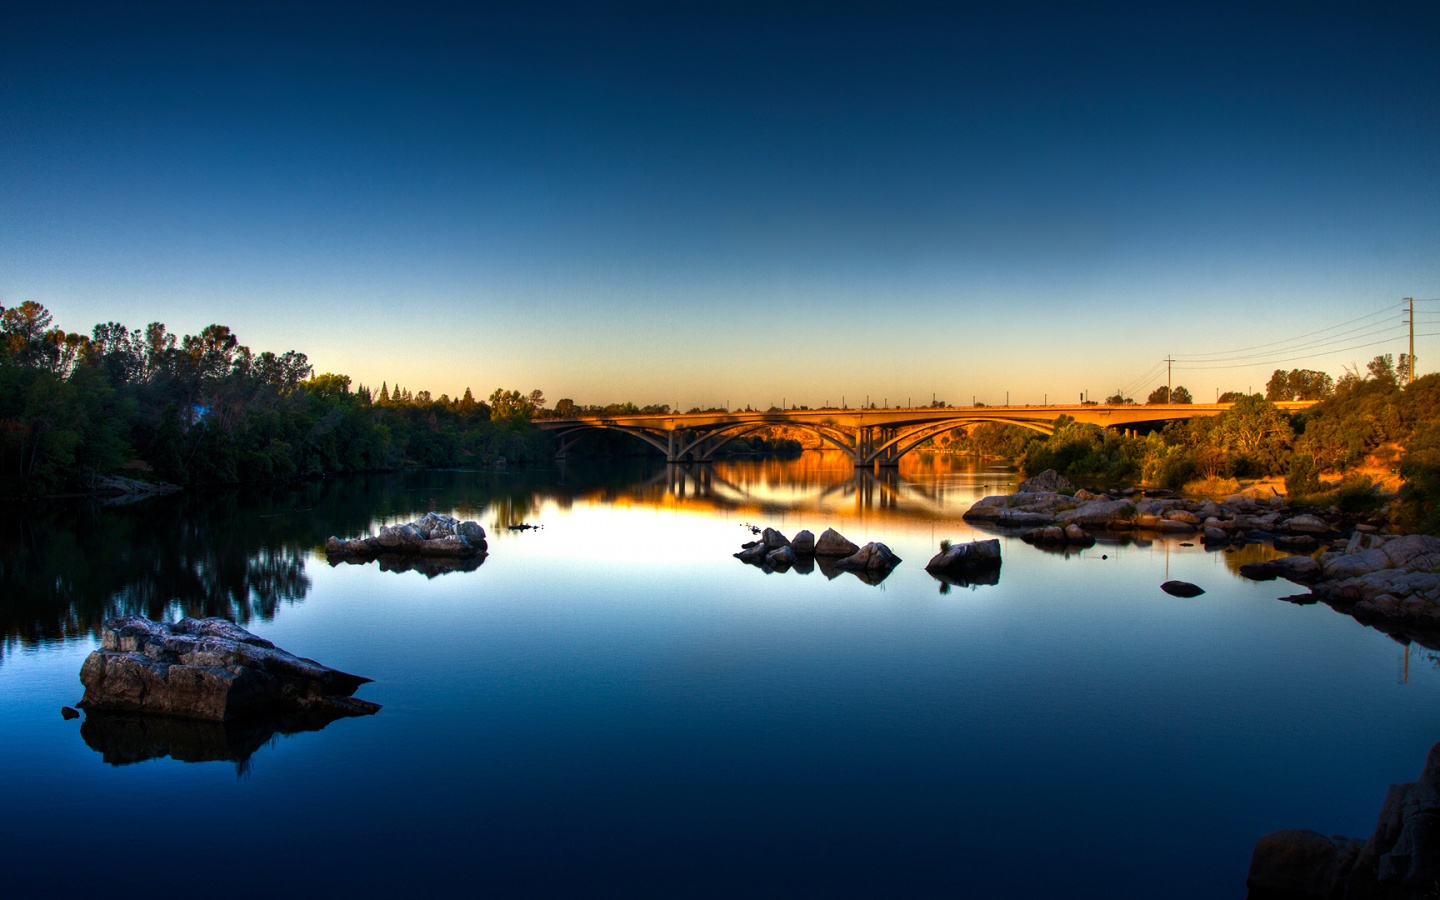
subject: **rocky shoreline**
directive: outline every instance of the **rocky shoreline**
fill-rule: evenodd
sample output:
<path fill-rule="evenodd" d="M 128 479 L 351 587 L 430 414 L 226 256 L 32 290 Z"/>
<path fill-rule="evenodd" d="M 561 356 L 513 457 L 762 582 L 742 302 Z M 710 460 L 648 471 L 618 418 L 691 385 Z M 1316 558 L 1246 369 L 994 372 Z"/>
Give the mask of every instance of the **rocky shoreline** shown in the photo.
<path fill-rule="evenodd" d="M 1219 501 L 1147 495 L 1139 490 L 1117 491 L 1115 496 L 1076 489 L 1051 471 L 1022 483 L 1015 494 L 989 496 L 976 502 L 963 516 L 969 522 L 1018 533 L 1025 541 L 1044 546 L 1081 547 L 1093 545 L 1096 534 L 1194 535 L 1209 549 L 1221 550 L 1245 544 L 1268 544 L 1286 556 L 1240 567 L 1241 575 L 1261 582 L 1281 578 L 1308 588 L 1308 593 L 1281 598 L 1296 603 L 1321 602 L 1397 638 L 1440 650 L 1440 539 L 1426 535 L 1392 535 L 1381 533 L 1381 521 L 1347 522 L 1332 511 L 1292 509 L 1282 495 L 1256 496 L 1260 491 L 1232 495 Z"/>
<path fill-rule="evenodd" d="M 1365 841 L 1304 830 L 1280 830 L 1263 835 L 1256 843 L 1246 881 L 1250 900 L 1413 900 L 1435 896 L 1436 885 L 1440 883 L 1440 743 L 1432 746 L 1418 781 L 1389 786 L 1373 834 Z"/>

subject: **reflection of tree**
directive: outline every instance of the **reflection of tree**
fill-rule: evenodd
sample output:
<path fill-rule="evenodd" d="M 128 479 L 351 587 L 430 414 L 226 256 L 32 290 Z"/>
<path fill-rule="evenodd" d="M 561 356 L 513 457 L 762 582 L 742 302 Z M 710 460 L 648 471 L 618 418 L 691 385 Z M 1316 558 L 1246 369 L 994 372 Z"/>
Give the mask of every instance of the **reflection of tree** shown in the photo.
<path fill-rule="evenodd" d="M 14 508 L 0 518 L 0 632 L 6 646 L 95 633 L 100 622 L 112 616 L 138 614 L 158 619 L 182 616 L 222 616 L 240 622 L 273 617 L 281 604 L 303 598 L 309 587 L 303 564 L 303 549 L 314 542 L 305 520 L 275 512 L 295 497 L 252 492 L 237 494 L 178 494 L 120 506 L 104 506 L 91 502 L 58 502 Z"/>

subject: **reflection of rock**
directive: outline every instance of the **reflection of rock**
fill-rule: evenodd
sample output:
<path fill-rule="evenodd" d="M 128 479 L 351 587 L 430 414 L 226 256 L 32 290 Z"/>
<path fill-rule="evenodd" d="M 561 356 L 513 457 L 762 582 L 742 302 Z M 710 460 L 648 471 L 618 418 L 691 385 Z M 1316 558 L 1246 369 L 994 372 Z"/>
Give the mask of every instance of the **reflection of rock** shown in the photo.
<path fill-rule="evenodd" d="M 845 569 L 839 571 L 845 571 L 854 576 L 861 581 L 868 585 L 875 586 L 881 583 L 890 575 L 893 569 Z"/>
<path fill-rule="evenodd" d="M 820 557 L 847 557 L 857 552 L 861 548 L 833 529 L 827 528 L 815 543 L 815 556 Z"/>
<path fill-rule="evenodd" d="M 216 721 L 275 711 L 310 712 L 334 717 L 373 714 L 381 707 L 350 695 L 369 679 L 345 673 L 291 654 L 221 618 L 185 619 L 171 625 L 133 616 L 107 620 L 102 627 L 102 648 L 91 653 L 81 668 L 81 680 L 87 690 L 79 706 L 88 710 L 131 711 Z"/>
<path fill-rule="evenodd" d="M 970 583 L 998 583 L 998 573 L 995 581 L 979 582 L 976 577 L 979 572 L 998 571 L 1001 565 L 1001 550 L 998 538 L 979 541 L 952 544 L 933 557 L 924 568 L 933 575 L 942 576 L 956 584 L 956 579 Z"/>
<path fill-rule="evenodd" d="M 1366 841 L 1326 836 L 1313 831 L 1289 830 L 1267 833 L 1256 842 L 1246 881 L 1252 900 L 1405 900 L 1430 896 L 1440 876 L 1440 743 L 1432 747 L 1418 782 L 1390 786 L 1372 836 Z"/>
<path fill-rule="evenodd" d="M 314 709 L 306 712 L 256 716 L 227 722 L 205 721 L 165 716 L 90 710 L 81 726 L 81 735 L 87 745 L 101 754 L 104 761 L 115 766 L 137 763 L 150 759 L 168 757 L 185 762 L 227 761 L 243 765 L 252 755 L 276 736 L 318 730 L 348 714 L 324 709 Z"/>
<path fill-rule="evenodd" d="M 467 558 L 412 556 L 385 554 L 375 557 L 381 572 L 418 572 L 429 578 L 434 578 L 445 574 L 474 571 L 484 563 L 487 557 L 483 552 Z M 332 565 L 337 565 L 341 562 L 354 563 L 359 561 L 346 559 L 332 561 Z"/>
<path fill-rule="evenodd" d="M 931 576 L 942 583 L 942 586 L 951 586 L 964 587 L 997 585 L 1000 577 L 1000 568 L 982 569 L 960 572 L 950 572 L 930 571 Z"/>
<path fill-rule="evenodd" d="M 326 553 L 330 558 L 353 559 L 367 561 L 383 554 L 414 555 L 437 557 L 470 557 L 487 552 L 484 528 L 472 521 L 462 522 L 452 517 L 432 512 L 410 523 L 382 527 L 376 536 L 346 541 L 332 535 L 326 542 Z"/>

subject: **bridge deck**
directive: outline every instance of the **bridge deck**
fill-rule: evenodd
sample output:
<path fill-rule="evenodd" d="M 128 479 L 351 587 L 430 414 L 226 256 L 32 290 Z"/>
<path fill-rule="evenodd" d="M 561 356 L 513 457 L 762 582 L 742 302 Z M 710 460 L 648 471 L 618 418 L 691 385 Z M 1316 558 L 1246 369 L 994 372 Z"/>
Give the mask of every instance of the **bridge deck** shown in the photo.
<path fill-rule="evenodd" d="M 739 411 L 716 413 L 639 414 L 537 419 L 532 424 L 546 430 L 566 430 L 585 425 L 602 425 L 650 429 L 660 431 L 708 429 L 723 425 L 825 425 L 845 429 L 880 426 L 900 426 L 926 424 L 954 420 L 1037 422 L 1052 422 L 1064 414 L 1082 422 L 1108 427 L 1184 419 L 1222 413 L 1233 405 L 1229 403 L 1207 404 L 995 406 L 899 408 L 881 409 L 836 408 L 807 410 Z M 1275 405 L 1288 412 L 1311 407 L 1314 401 L 1285 401 Z"/>

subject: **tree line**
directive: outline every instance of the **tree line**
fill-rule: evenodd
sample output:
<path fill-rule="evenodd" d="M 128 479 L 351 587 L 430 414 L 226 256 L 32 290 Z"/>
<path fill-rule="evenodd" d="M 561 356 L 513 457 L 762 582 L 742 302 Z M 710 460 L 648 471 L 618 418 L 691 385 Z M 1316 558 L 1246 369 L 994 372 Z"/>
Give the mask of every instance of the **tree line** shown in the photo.
<path fill-rule="evenodd" d="M 1144 435 L 1104 429 L 1063 417 L 1048 438 L 1014 426 L 986 423 L 950 443 L 950 449 L 1021 459 L 1021 468 L 1029 475 L 1052 468 L 1075 480 L 1137 483 L 1173 489 L 1226 479 L 1283 477 L 1290 497 L 1358 511 L 1383 504 L 1369 475 L 1357 471 L 1365 465 L 1401 476 L 1400 501 L 1391 518 L 1416 529 L 1440 533 L 1440 374 L 1410 380 L 1388 353 L 1371 360 L 1364 374 L 1350 368 L 1337 380 L 1314 370 L 1275 371 L 1264 395 L 1231 393 L 1223 399 L 1234 404 L 1224 413 L 1178 421 Z M 1287 400 L 1317 400 L 1316 406 L 1290 414 L 1275 404 Z"/>
<path fill-rule="evenodd" d="M 438 467 L 548 458 L 551 442 L 528 423 L 544 404 L 543 394 L 496 389 L 488 402 L 477 401 L 468 388 L 458 399 L 383 384 L 377 393 L 339 373 L 315 373 L 304 352 L 254 352 L 225 325 L 211 325 L 195 335 L 176 335 L 159 322 L 134 330 L 114 321 L 96 325 L 88 334 L 54 328 L 52 313 L 36 302 L 0 308 L 0 495 L 42 494 L 84 489 L 92 476 L 120 474 L 143 480 L 195 485 L 266 481 L 342 472 L 385 470 L 411 465 Z"/>

